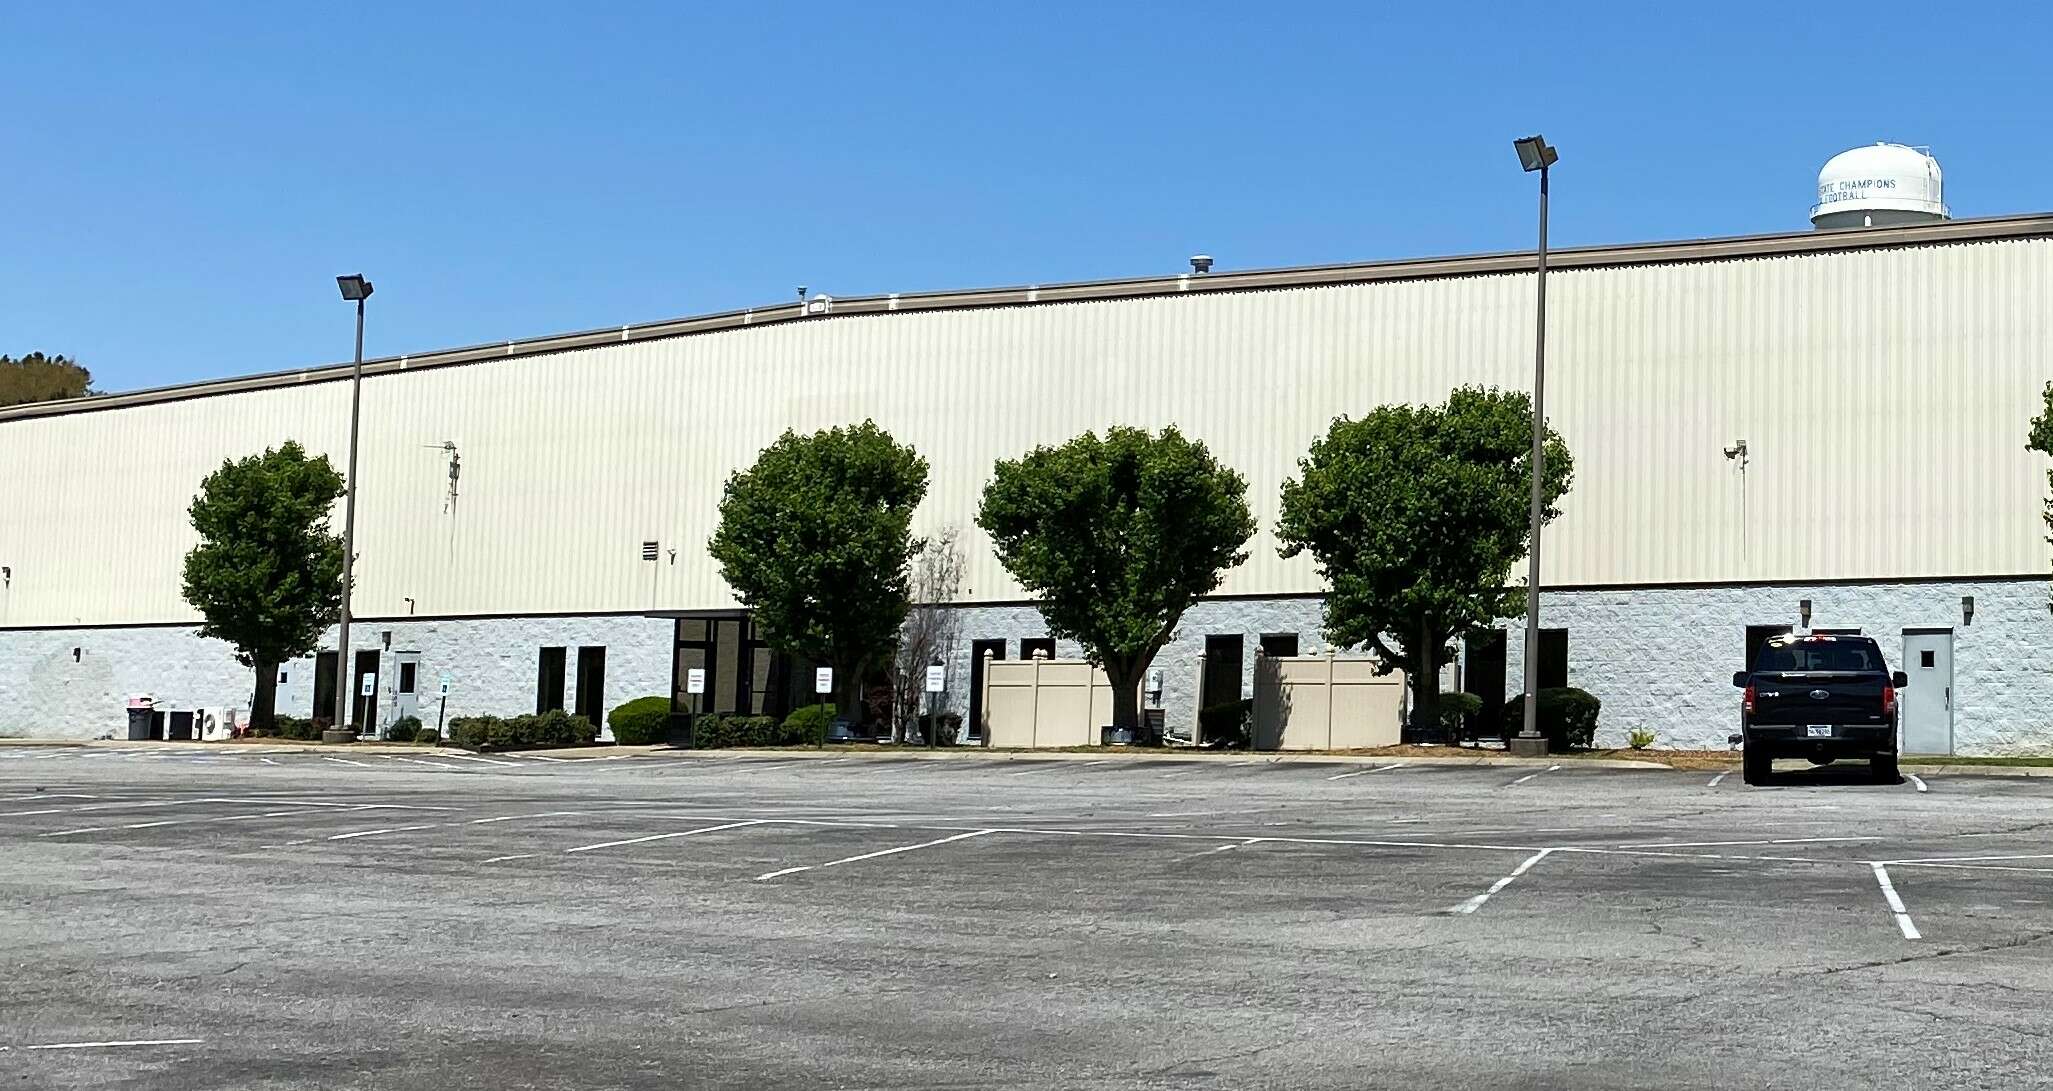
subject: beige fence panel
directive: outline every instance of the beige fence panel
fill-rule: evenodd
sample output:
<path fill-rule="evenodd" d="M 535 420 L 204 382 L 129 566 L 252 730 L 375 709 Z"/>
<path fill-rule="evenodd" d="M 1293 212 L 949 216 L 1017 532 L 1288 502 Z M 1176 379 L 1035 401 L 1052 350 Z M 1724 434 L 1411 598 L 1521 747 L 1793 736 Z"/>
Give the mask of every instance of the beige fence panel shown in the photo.
<path fill-rule="evenodd" d="M 1260 657 L 1256 659 L 1254 749 L 1268 750 L 1308 750 L 1361 748 L 1395 745 L 1401 741 L 1402 711 L 1406 680 L 1402 671 L 1378 676 L 1372 659 L 1330 656 Z"/>
<path fill-rule="evenodd" d="M 1027 660 L 989 660 L 985 663 L 983 708 L 988 746 L 1003 748 L 1050 748 L 1099 744 L 1099 727 L 1111 723 L 1111 690 L 1103 671 L 1082 660 L 1037 659 Z"/>

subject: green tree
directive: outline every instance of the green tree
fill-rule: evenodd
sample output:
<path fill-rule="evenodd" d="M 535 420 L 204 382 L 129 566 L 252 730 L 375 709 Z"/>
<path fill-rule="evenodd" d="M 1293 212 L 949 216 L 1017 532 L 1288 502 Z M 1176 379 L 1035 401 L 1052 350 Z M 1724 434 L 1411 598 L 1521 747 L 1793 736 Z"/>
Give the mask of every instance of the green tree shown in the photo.
<path fill-rule="evenodd" d="M 66 356 L 46 356 L 38 351 L 18 358 L 0 354 L 0 407 L 46 401 L 83 397 L 92 393 L 90 371 Z"/>
<path fill-rule="evenodd" d="M 863 424 L 801 435 L 789 430 L 759 454 L 753 466 L 728 478 L 720 506 L 720 523 L 708 546 L 724 577 L 775 649 L 835 667 L 842 709 L 859 710 L 864 679 L 872 667 L 889 660 L 908 609 L 908 564 L 924 543 L 910 534 L 911 517 L 927 490 L 927 462 L 867 419 Z"/>
<path fill-rule="evenodd" d="M 1360 420 L 1339 417 L 1299 462 L 1300 478 L 1284 481 L 1277 533 L 1283 558 L 1309 552 L 1330 587 L 1324 607 L 1324 635 L 1336 644 L 1370 647 L 1386 669 L 1402 668 L 1411 679 L 1417 723 L 1438 723 L 1438 670 L 1452 659 L 1451 639 L 1523 610 L 1525 591 L 1509 587 L 1512 566 L 1527 555 L 1531 479 L 1532 402 L 1524 393 L 1466 387 L 1453 391 L 1443 406 L 1381 406 Z M 1572 480 L 1572 458 L 1557 433 L 1547 430 L 1542 519 L 1551 521 Z"/>
<path fill-rule="evenodd" d="M 1217 588 L 1225 571 L 1247 559 L 1243 547 L 1257 527 L 1245 502 L 1245 479 L 1216 460 L 1202 443 L 1186 439 L 1173 426 L 1157 433 L 1115 426 L 1102 439 L 1090 431 L 1058 447 L 1039 447 L 1017 460 L 998 462 L 983 495 L 976 523 L 990 535 L 1001 562 L 1022 586 L 1034 593 L 1051 634 L 1080 642 L 1092 662 L 1102 667 L 1112 688 L 1114 727 L 1139 727 L 1139 685 L 1146 669 L 1192 603 Z"/>
<path fill-rule="evenodd" d="M 2053 382 L 2049 382 L 2042 392 L 2042 412 L 2032 421 L 2026 448 L 2053 457 Z M 2049 530 L 2048 543 L 2053 545 L 2053 493 L 2049 493 L 2049 498 L 2042 504 L 2042 518 Z M 2049 489 L 2053 489 L 2053 469 L 2048 469 L 2047 474 Z"/>
<path fill-rule="evenodd" d="M 342 543 L 329 529 L 330 506 L 343 494 L 344 482 L 325 456 L 309 457 L 297 443 L 287 442 L 278 449 L 225 463 L 204 480 L 188 511 L 201 542 L 184 557 L 183 596 L 205 618 L 199 635 L 225 640 L 236 648 L 237 660 L 256 672 L 250 724 L 265 731 L 273 727 L 277 665 L 312 652 L 323 630 L 338 619 L 343 565 Z"/>

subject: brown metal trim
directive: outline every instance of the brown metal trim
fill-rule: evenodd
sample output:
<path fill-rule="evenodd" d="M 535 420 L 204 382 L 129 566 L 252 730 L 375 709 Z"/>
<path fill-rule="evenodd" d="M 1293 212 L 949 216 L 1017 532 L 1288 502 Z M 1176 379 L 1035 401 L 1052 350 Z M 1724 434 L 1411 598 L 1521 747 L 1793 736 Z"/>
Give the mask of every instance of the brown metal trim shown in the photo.
<path fill-rule="evenodd" d="M 808 314 L 797 302 L 657 322 L 369 360 L 363 372 L 371 376 L 782 323 L 905 312 L 1094 301 L 1201 293 L 1271 290 L 1363 283 L 1522 273 L 1534 267 L 1534 254 L 1518 252 L 1233 272 L 1216 272 L 1025 287 L 837 298 L 823 314 Z M 1550 269 L 1563 270 L 1769 258 L 1814 254 L 2053 237 L 2053 213 L 1876 228 L 1805 232 L 1549 250 Z M 0 409 L 0 422 L 115 409 L 350 378 L 350 365 L 331 365 Z"/>

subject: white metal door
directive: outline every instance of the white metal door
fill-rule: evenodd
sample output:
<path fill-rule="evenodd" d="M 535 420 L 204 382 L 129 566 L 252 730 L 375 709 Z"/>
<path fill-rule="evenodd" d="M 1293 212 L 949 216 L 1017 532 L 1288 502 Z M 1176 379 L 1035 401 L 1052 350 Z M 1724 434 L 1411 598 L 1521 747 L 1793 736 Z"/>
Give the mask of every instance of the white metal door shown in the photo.
<path fill-rule="evenodd" d="M 395 690 L 395 718 L 419 717 L 419 652 L 401 652 L 396 655 L 397 675 Z"/>
<path fill-rule="evenodd" d="M 1950 754 L 1953 750 L 1953 685 L 1952 654 L 1953 634 L 1951 630 L 1906 630 L 1904 634 L 1903 668 L 1910 684 L 1898 693 L 1903 751 L 1907 753 Z"/>

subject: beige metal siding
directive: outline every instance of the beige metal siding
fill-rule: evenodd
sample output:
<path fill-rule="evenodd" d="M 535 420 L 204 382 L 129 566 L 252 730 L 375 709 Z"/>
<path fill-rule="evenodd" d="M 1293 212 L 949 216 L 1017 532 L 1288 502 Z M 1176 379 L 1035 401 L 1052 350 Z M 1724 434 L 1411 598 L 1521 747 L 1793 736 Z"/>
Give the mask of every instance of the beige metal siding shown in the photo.
<path fill-rule="evenodd" d="M 725 606 L 730 596 L 704 553 L 723 479 L 787 426 L 803 430 L 871 417 L 927 455 L 934 474 L 923 522 L 964 524 L 971 600 L 1020 598 L 970 523 L 993 460 L 1112 423 L 1177 424 L 1245 474 L 1261 530 L 1222 593 L 1267 594 L 1318 590 L 1309 561 L 1280 561 L 1271 534 L 1279 484 L 1332 417 L 1395 401 L 1435 401 L 1463 381 L 1523 388 L 1531 381 L 1532 277 L 1496 275 L 819 319 L 374 376 L 365 382 L 357 610 L 367 616 L 429 615 L 620 611 Z M 2053 242 L 2036 239 L 1727 261 L 1565 270 L 1551 280 L 1550 412 L 1578 459 L 1577 479 L 1544 555 L 1547 583 L 1581 585 L 2029 573 L 2046 567 L 2038 521 L 2042 461 L 2021 446 L 2053 357 Z M 177 569 L 191 538 L 183 510 L 200 478 L 223 459 L 293 436 L 340 459 L 348 386 L 330 382 L 0 423 L 0 561 L 15 571 L 0 597 L 0 626 L 185 620 Z M 455 513 L 444 514 L 445 439 L 457 442 L 464 469 Z M 1743 538 L 1739 475 L 1720 449 L 1743 436 L 1752 448 Z M 662 542 L 660 562 L 639 560 L 644 539 Z"/>

